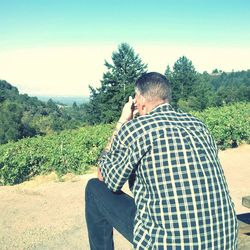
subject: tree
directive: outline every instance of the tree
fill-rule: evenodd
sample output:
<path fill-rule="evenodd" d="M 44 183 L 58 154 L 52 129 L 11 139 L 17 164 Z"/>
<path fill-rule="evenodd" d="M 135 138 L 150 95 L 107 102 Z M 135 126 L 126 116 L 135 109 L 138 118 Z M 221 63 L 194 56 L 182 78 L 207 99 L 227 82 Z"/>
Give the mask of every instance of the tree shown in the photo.
<path fill-rule="evenodd" d="M 79 109 L 78 108 L 78 107 L 76 102 L 73 102 L 72 108 L 75 110 Z"/>
<path fill-rule="evenodd" d="M 172 72 L 169 65 L 167 65 L 166 69 L 164 74 L 169 81 L 171 81 L 172 77 Z"/>
<path fill-rule="evenodd" d="M 172 90 L 172 102 L 173 106 L 177 106 L 177 104 L 180 98 L 181 100 L 187 101 L 193 93 L 193 91 L 197 82 L 197 73 L 193 65 L 191 60 L 184 56 L 181 56 L 176 62 L 173 67 L 172 78 L 171 76 Z"/>
<path fill-rule="evenodd" d="M 21 118 L 22 112 L 21 108 L 18 104 L 9 102 L 10 101 L 6 101 L 5 103 L 0 106 L 1 110 L 0 115 L 0 125 L 1 123 L 0 130 L 0 144 L 5 143 L 9 141 L 14 141 L 21 138 L 22 137 L 21 130 L 22 125 L 21 122 Z"/>
<path fill-rule="evenodd" d="M 86 105 L 87 116 L 87 120 L 90 124 L 99 123 L 109 123 L 115 121 L 119 117 L 122 107 L 127 100 L 130 95 L 133 95 L 135 82 L 147 69 L 147 65 L 143 64 L 138 54 L 135 53 L 133 48 L 126 44 L 125 42 L 118 46 L 118 51 L 112 53 L 112 63 L 105 61 L 105 65 L 108 71 L 103 74 L 103 78 L 101 81 L 101 87 L 96 89 L 90 86 L 90 101 L 88 105 Z"/>
<path fill-rule="evenodd" d="M 51 99 L 46 103 L 41 101 L 36 97 L 31 97 L 26 94 L 19 94 L 18 89 L 7 82 L 3 80 L 0 80 L 0 145 L 9 141 L 15 141 L 25 137 L 31 137 L 37 135 L 41 135 L 50 133 L 54 131 L 61 131 L 61 130 L 74 128 L 82 126 L 85 114 L 83 108 L 78 107 L 76 104 L 71 107 L 62 107 L 58 105 Z"/>

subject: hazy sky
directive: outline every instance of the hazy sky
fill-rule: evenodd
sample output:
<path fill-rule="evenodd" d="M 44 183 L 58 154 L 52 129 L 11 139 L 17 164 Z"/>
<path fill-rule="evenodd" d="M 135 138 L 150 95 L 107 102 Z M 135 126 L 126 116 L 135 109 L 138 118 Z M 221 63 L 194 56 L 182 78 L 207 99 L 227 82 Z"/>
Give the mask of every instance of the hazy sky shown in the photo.
<path fill-rule="evenodd" d="M 98 1 L 94 0 L 85 1 L 67 0 L 0 0 L 0 79 L 6 80 L 19 88 L 21 92 L 25 92 L 31 95 L 88 95 L 88 85 L 99 86 L 102 75 L 106 70 L 103 64 L 105 59 L 111 62 L 112 52 L 117 50 L 118 45 L 123 42 L 129 43 L 141 57 L 144 63 L 147 63 L 150 71 L 164 72 L 167 65 L 173 66 L 174 62 L 182 55 L 187 56 L 193 63 L 196 69 L 200 72 L 206 71 L 211 72 L 215 67 L 225 71 L 250 69 L 250 1 L 246 0 L 231 1 L 219 0 L 156 0 L 152 1 L 132 0 L 121 1 L 115 0 Z"/>

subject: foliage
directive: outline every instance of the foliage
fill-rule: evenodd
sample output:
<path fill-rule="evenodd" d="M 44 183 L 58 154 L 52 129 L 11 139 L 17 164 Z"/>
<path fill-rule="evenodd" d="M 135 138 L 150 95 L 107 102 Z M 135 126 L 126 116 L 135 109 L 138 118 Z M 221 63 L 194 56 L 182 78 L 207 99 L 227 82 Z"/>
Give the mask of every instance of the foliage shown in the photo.
<path fill-rule="evenodd" d="M 19 94 L 18 89 L 5 81 L 0 80 L 0 144 L 18 140 L 27 137 L 33 137 L 39 135 L 45 135 L 67 129 L 73 129 L 87 124 L 112 123 L 118 119 L 124 103 L 128 100 L 128 96 L 134 94 L 134 84 L 137 78 L 142 74 L 147 71 L 147 66 L 141 60 L 138 54 L 126 43 L 122 43 L 112 55 L 112 63 L 105 61 L 106 70 L 101 81 L 101 87 L 97 88 L 90 87 L 91 94 L 89 103 L 80 105 L 74 104 L 71 107 L 58 104 L 50 100 L 46 103 L 39 100 L 35 97 L 30 97 L 26 94 Z M 197 72 L 191 60 L 184 56 L 182 56 L 175 62 L 172 71 L 169 65 L 166 68 L 165 74 L 172 84 L 172 105 L 181 109 L 187 112 L 198 111 L 202 111 L 210 107 L 219 107 L 238 102 L 250 102 L 250 70 L 226 73 L 220 70 L 216 69 L 210 74 L 206 72 L 200 73 Z"/>
<path fill-rule="evenodd" d="M 90 103 L 86 106 L 87 118 L 87 122 L 91 124 L 102 123 L 110 123 L 118 119 L 123 106 L 128 99 L 129 96 L 134 94 L 134 85 L 137 78 L 146 71 L 147 66 L 143 64 L 140 58 L 128 44 L 122 43 L 118 48 L 118 52 L 113 52 L 112 57 L 112 64 L 105 61 L 105 65 L 108 71 L 103 74 L 103 78 L 101 81 L 101 87 L 96 89 L 90 86 L 91 95 L 90 96 Z"/>
<path fill-rule="evenodd" d="M 172 87 L 172 105 L 176 107 L 178 103 L 180 100 L 187 101 L 187 99 L 194 93 L 192 93 L 195 88 L 195 86 L 197 83 L 197 73 L 193 65 L 191 60 L 184 56 L 181 56 L 176 62 L 173 67 L 173 71 L 171 74 L 168 67 L 165 73 L 168 78 L 170 75 L 170 79 Z"/>
<path fill-rule="evenodd" d="M 237 103 L 235 104 L 218 108 L 209 108 L 202 112 L 192 112 L 195 116 L 202 120 L 207 126 L 211 132 L 214 137 L 217 144 L 219 148 L 224 149 L 230 147 L 236 147 L 242 143 L 250 143 L 250 103 Z"/>
<path fill-rule="evenodd" d="M 178 59 L 174 65 L 172 71 L 169 65 L 166 67 L 165 76 L 170 80 L 172 87 L 172 105 L 186 111 L 201 111 L 209 107 L 217 106 L 217 107 L 238 102 L 250 102 L 250 70 L 237 72 L 233 71 L 229 73 L 223 72 L 221 70 L 215 69 L 211 75 L 206 72 L 200 73 L 196 72 L 191 60 L 190 60 L 184 56 Z"/>
<path fill-rule="evenodd" d="M 18 89 L 5 81 L 0 80 L 0 144 L 6 143 L 10 141 L 16 141 L 19 139 L 26 137 L 32 137 L 36 135 L 43 135 L 62 130 L 75 128 L 83 125 L 83 121 L 85 113 L 84 105 L 78 106 L 76 104 L 71 107 L 62 106 L 55 103 L 50 99 L 47 103 L 40 101 L 35 97 L 30 97 L 26 94 L 19 94 Z"/>
<path fill-rule="evenodd" d="M 112 130 L 112 125 L 98 125 L 100 126 L 85 127 L 75 130 L 69 131 L 64 131 L 59 134 L 53 134 L 41 137 L 22 139 L 15 143 L 10 143 L 0 146 L 0 185 L 10 185 L 22 182 L 36 175 L 56 171 L 60 176 L 69 172 L 79 174 L 83 173 L 92 166 L 96 164 L 98 157 L 105 146 L 108 138 L 111 134 Z"/>
<path fill-rule="evenodd" d="M 42 137 L 22 139 L 15 143 L 13 142 L 0 146 L 0 185 L 10 185 L 19 183 L 39 174 L 47 173 L 54 171 L 61 175 L 71 172 L 78 174 L 82 174 L 92 166 L 97 164 L 97 160 L 102 150 L 105 146 L 108 138 L 112 133 L 113 125 L 97 125 L 93 126 L 87 126 L 79 129 L 68 131 L 64 131 L 56 135 L 56 133 Z M 193 112 L 194 115 L 203 121 L 207 125 L 214 137 L 218 146 L 223 149 L 229 147 L 235 147 L 241 143 L 250 142 L 250 103 L 239 103 L 219 108 L 210 108 L 202 112 Z"/>

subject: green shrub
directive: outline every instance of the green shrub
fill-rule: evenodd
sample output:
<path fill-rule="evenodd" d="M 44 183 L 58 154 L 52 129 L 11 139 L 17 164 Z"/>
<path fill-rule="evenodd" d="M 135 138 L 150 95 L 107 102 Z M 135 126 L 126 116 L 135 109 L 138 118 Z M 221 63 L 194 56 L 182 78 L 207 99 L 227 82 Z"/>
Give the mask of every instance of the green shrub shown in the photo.
<path fill-rule="evenodd" d="M 109 137 L 112 132 L 112 125 L 97 125 L 99 126 L 85 127 L 80 129 L 69 131 L 65 131 L 58 134 L 54 134 L 42 137 L 30 138 L 21 140 L 15 143 L 10 143 L 0 146 L 0 185 L 10 185 L 20 183 L 36 175 L 48 173 L 55 170 L 59 176 L 71 172 L 77 174 L 82 174 L 86 172 L 86 170 L 97 163 L 98 157 L 105 146 Z"/>
<path fill-rule="evenodd" d="M 83 174 L 92 166 L 97 164 L 98 157 L 105 146 L 112 133 L 114 125 L 99 125 L 97 126 L 87 126 L 76 130 L 66 131 L 56 134 L 25 139 L 16 142 L 0 145 L 0 185 L 11 185 L 23 182 L 36 175 L 48 173 L 52 171 L 56 171 L 58 175 L 63 175 L 67 173 Z M 202 112 L 191 112 L 197 117 L 202 120 L 206 124 L 213 135 L 218 146 L 222 149 L 230 147 L 235 147 L 242 143 L 250 143 L 250 103 L 239 103 L 234 105 L 217 108 L 210 108 Z"/>
<path fill-rule="evenodd" d="M 236 147 L 241 144 L 250 142 L 250 103 L 238 103 L 231 105 L 218 108 L 209 108 L 202 112 L 192 112 L 192 114 L 202 120 L 207 126 L 211 132 L 214 137 L 217 144 L 219 148 L 223 149 L 231 147 Z"/>

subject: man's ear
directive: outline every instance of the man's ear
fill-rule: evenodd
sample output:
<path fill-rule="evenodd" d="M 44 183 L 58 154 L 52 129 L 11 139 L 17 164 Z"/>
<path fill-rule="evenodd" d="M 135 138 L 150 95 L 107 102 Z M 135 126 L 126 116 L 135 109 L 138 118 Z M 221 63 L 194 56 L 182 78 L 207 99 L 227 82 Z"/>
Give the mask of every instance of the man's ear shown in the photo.
<path fill-rule="evenodd" d="M 146 108 L 146 101 L 145 97 L 141 95 L 141 104 L 142 110 L 146 111 L 145 110 Z"/>
<path fill-rule="evenodd" d="M 141 101 L 142 105 L 145 105 L 146 100 L 144 96 L 141 95 L 140 98 L 141 96 Z"/>

